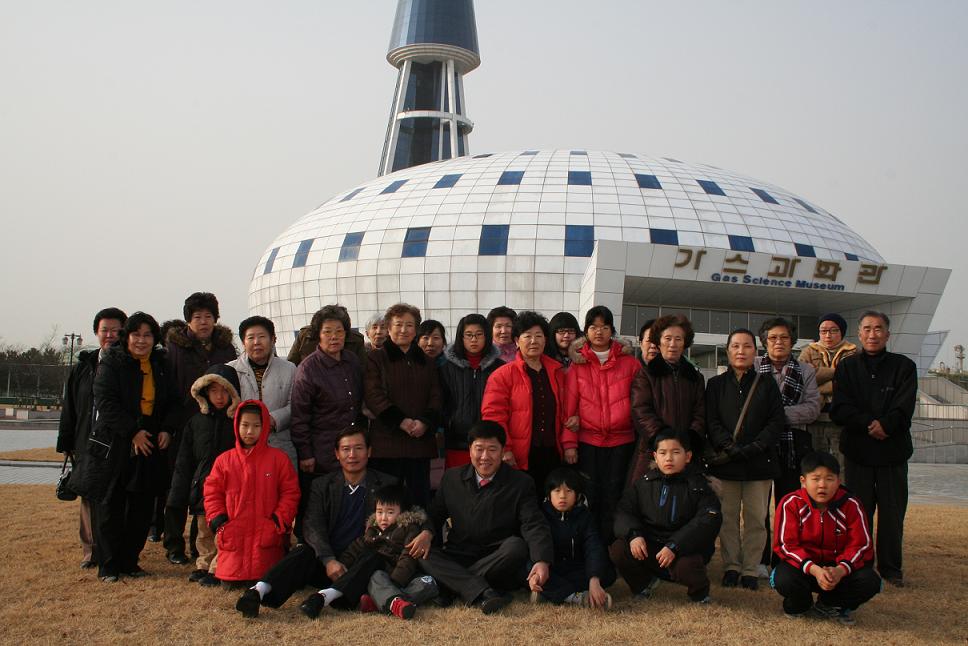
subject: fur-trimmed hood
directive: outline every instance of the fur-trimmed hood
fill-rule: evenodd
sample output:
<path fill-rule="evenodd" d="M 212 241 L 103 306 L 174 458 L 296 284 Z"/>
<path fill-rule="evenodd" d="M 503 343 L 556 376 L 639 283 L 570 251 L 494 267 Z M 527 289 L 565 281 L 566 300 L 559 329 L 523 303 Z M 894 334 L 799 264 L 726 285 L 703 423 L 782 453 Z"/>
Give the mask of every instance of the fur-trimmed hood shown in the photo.
<path fill-rule="evenodd" d="M 167 335 L 166 343 L 171 343 L 187 349 L 191 348 L 199 341 L 190 335 L 187 323 L 179 322 L 172 326 Z M 212 338 L 212 345 L 217 348 L 228 347 L 234 347 L 233 342 L 233 334 L 230 329 L 220 324 L 216 324 L 213 331 Z"/>
<path fill-rule="evenodd" d="M 204 375 L 195 380 L 191 387 L 191 395 L 198 402 L 200 412 L 205 415 L 209 414 L 210 403 L 206 395 L 205 389 L 213 383 L 217 383 L 224 387 L 230 394 L 230 402 L 226 410 L 227 417 L 232 419 L 236 410 L 241 402 L 239 379 L 234 368 L 224 364 L 216 364 L 209 368 Z"/>
<path fill-rule="evenodd" d="M 391 531 L 396 528 L 402 528 L 412 526 L 420 526 L 427 522 L 428 517 L 425 512 L 418 506 L 414 506 L 410 510 L 402 512 L 397 518 L 396 522 L 384 531 Z M 376 516 L 375 512 L 367 518 L 366 526 L 378 529 L 376 521 Z"/>
<path fill-rule="evenodd" d="M 574 364 L 586 364 L 588 361 L 582 351 L 587 342 L 586 337 L 577 337 L 571 344 L 568 351 L 569 357 Z M 620 337 L 614 337 L 612 340 L 612 346 L 618 344 L 621 348 L 621 353 L 634 356 L 634 349 L 630 341 Z"/>
<path fill-rule="evenodd" d="M 470 367 L 470 363 L 466 358 L 462 358 L 457 355 L 455 348 L 455 344 L 451 344 L 445 347 L 443 355 L 447 361 L 461 368 L 465 369 Z M 486 369 L 492 364 L 500 358 L 501 352 L 492 344 L 485 353 L 482 354 L 480 365 L 480 369 Z"/>

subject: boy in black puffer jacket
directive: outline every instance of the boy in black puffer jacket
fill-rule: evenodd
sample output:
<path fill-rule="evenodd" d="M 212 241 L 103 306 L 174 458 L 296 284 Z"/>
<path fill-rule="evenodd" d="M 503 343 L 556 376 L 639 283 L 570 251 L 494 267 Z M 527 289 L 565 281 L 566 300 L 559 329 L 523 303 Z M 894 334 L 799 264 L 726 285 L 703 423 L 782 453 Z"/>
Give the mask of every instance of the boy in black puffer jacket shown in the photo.
<path fill-rule="evenodd" d="M 701 473 L 689 465 L 692 455 L 688 436 L 666 428 L 654 437 L 654 456 L 658 466 L 633 483 L 624 493 L 615 515 L 615 540 L 609 551 L 613 561 L 634 594 L 648 597 L 660 579 L 667 579 L 687 586 L 689 600 L 708 604 L 710 583 L 706 571 L 706 563 L 712 555 L 714 543 L 722 523 L 720 502 Z"/>
<path fill-rule="evenodd" d="M 555 549 L 555 560 L 551 566 L 549 579 L 542 585 L 529 581 L 532 592 L 532 604 L 542 598 L 555 604 L 570 603 L 586 607 L 609 609 L 612 604 L 611 596 L 604 590 L 615 582 L 616 574 L 597 531 L 597 524 L 584 502 L 584 479 L 571 468 L 558 468 L 551 472 L 545 482 L 546 498 L 542 506 L 542 510 L 550 526 Z"/>
<path fill-rule="evenodd" d="M 166 518 L 179 517 L 177 510 L 189 509 L 192 514 L 204 519 L 204 483 L 211 470 L 215 460 L 220 454 L 235 447 L 233 420 L 236 409 L 241 402 L 239 380 L 234 367 L 216 363 L 192 384 L 191 393 L 199 405 L 199 411 L 189 419 L 182 434 L 166 507 Z M 197 540 L 199 555 L 196 561 L 196 568 L 189 576 L 189 580 L 209 586 L 219 583 L 214 575 L 216 550 L 215 542 L 206 520 L 198 523 L 199 533 Z M 177 527 L 176 523 L 166 520 L 167 525 Z M 182 528 L 185 516 L 180 516 Z"/>

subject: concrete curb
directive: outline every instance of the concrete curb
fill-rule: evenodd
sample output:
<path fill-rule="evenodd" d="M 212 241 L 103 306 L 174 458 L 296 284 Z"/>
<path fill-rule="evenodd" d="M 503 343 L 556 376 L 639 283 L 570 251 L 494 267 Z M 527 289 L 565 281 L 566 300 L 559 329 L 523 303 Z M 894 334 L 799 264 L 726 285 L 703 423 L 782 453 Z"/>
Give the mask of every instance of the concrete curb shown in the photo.
<path fill-rule="evenodd" d="M 61 462 L 37 461 L 24 461 L 4 460 L 0 460 L 0 466 L 19 467 L 36 467 L 59 468 L 64 464 Z"/>

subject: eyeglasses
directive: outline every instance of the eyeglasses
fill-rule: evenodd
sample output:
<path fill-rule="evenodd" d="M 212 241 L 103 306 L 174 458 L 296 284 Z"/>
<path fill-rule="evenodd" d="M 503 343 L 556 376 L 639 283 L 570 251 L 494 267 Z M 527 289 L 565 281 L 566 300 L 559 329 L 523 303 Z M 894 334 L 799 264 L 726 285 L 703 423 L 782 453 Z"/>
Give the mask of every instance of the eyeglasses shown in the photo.
<path fill-rule="evenodd" d="M 467 340 L 474 340 L 481 339 L 485 337 L 485 333 L 481 332 L 474 333 L 466 332 L 463 334 L 463 338 Z"/>
<path fill-rule="evenodd" d="M 776 344 L 789 342 L 791 339 L 791 337 L 786 335 L 781 335 L 779 336 L 768 336 L 766 341 L 770 344 Z"/>
<path fill-rule="evenodd" d="M 587 329 L 591 332 L 603 332 L 612 328 L 607 325 L 602 326 L 592 325 Z"/>
<path fill-rule="evenodd" d="M 821 328 L 819 330 L 819 334 L 823 335 L 827 335 L 840 334 L 840 329 L 836 327 L 827 329 Z"/>

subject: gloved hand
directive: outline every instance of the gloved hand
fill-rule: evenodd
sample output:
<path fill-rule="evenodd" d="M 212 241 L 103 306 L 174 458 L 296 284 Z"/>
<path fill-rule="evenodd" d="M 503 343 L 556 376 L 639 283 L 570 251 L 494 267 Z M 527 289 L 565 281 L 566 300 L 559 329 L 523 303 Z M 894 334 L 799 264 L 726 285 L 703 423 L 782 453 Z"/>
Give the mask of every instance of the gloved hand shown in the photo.
<path fill-rule="evenodd" d="M 742 448 L 734 444 L 731 444 L 725 449 L 731 460 L 735 461 L 745 459 L 744 453 Z"/>
<path fill-rule="evenodd" d="M 742 455 L 742 458 L 748 460 L 762 453 L 762 449 L 757 441 L 752 443 L 745 445 L 740 448 L 740 451 Z"/>

